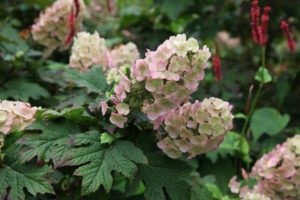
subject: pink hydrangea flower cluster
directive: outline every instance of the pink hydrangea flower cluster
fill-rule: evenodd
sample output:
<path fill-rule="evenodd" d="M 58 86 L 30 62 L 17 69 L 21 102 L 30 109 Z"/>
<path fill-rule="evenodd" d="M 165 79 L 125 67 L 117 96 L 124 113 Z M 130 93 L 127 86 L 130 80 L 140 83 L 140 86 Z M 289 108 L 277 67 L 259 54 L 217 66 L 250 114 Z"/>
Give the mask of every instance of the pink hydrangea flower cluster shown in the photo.
<path fill-rule="evenodd" d="M 142 111 L 147 114 L 148 118 L 156 124 L 158 124 L 167 115 L 170 110 L 177 108 L 183 103 L 187 102 L 193 92 L 197 90 L 199 82 L 204 78 L 204 70 L 207 64 L 207 60 L 210 58 L 211 54 L 205 45 L 201 50 L 196 39 L 192 38 L 187 39 L 185 34 L 179 34 L 179 35 L 171 37 L 158 47 L 156 51 L 148 51 L 144 59 L 137 60 L 135 64 L 132 68 L 132 78 L 137 82 L 145 82 L 145 89 L 152 94 L 152 99 L 148 100 L 146 99 L 142 108 Z"/>
<path fill-rule="evenodd" d="M 156 51 L 148 51 L 145 58 L 137 60 L 131 68 L 131 76 L 121 73 L 121 78 L 119 83 L 114 87 L 114 94 L 111 98 L 111 102 L 115 105 L 111 107 L 110 122 L 120 128 L 123 128 L 128 119 L 128 115 L 131 110 L 140 111 L 146 114 L 148 118 L 153 124 L 154 130 L 161 130 L 158 135 L 159 139 L 158 145 L 170 158 L 177 158 L 186 153 L 191 158 L 197 155 L 216 149 L 223 140 L 225 133 L 232 128 L 233 115 L 231 113 L 232 106 L 228 103 L 216 98 L 211 98 L 205 99 L 201 102 L 189 103 L 189 100 L 192 93 L 197 90 L 199 83 L 204 77 L 204 70 L 211 55 L 208 48 L 205 45 L 201 50 L 197 42 L 194 38 L 187 39 L 184 34 L 171 37 L 158 47 Z M 107 102 L 101 102 L 102 114 L 105 115 L 108 108 Z"/>
<path fill-rule="evenodd" d="M 270 152 L 262 156 L 255 164 L 252 169 L 251 173 L 248 175 L 244 175 L 245 179 L 249 178 L 253 178 L 257 180 L 257 183 L 252 190 L 246 186 L 241 187 L 240 183 L 236 181 L 236 177 L 233 177 L 229 185 L 233 193 L 239 193 L 240 197 L 244 197 L 249 191 L 258 193 L 269 197 L 273 200 L 294 199 L 300 199 L 300 135 L 293 136 L 295 137 L 289 139 L 284 143 L 278 146 Z"/>
<path fill-rule="evenodd" d="M 35 120 L 35 114 L 38 108 L 36 107 L 31 107 L 29 103 L 27 103 L 16 101 L 10 101 L 4 100 L 0 102 L 0 134 L 8 135 L 10 133 L 14 131 L 21 131 Z"/>
<path fill-rule="evenodd" d="M 161 135 L 162 139 L 158 143 L 158 147 L 171 158 L 178 158 L 184 153 L 188 153 L 190 158 L 209 151 L 215 150 L 223 140 L 225 133 L 233 127 L 232 123 L 233 117 L 231 113 L 232 106 L 229 103 L 217 98 L 212 97 L 204 99 L 202 102 L 196 101 L 194 104 L 186 103 L 178 109 L 173 110 L 168 113 L 164 121 L 164 131 Z"/>
<path fill-rule="evenodd" d="M 74 24 L 75 32 L 77 32 L 81 29 L 83 20 L 85 13 L 85 5 L 83 0 L 77 0 L 78 4 L 71 0 L 57 0 L 51 7 L 47 8 L 44 12 L 40 14 L 39 18 L 36 23 L 32 27 L 32 31 L 33 39 L 39 43 L 47 48 L 45 55 L 50 55 L 56 48 L 60 48 L 61 51 L 65 49 L 70 45 L 65 42 L 70 32 L 70 25 L 69 27 L 70 19 L 70 15 L 76 10 L 78 10 L 76 14 L 76 19 Z"/>
<path fill-rule="evenodd" d="M 82 71 L 84 71 L 88 70 L 90 66 L 95 65 L 99 65 L 103 67 L 104 71 L 108 69 L 109 50 L 106 48 L 105 43 L 105 39 L 101 38 L 98 33 L 97 31 L 93 34 L 92 34 L 85 32 L 81 32 L 79 33 L 78 33 L 74 41 L 74 43 L 72 47 L 72 52 L 70 57 L 69 66 L 73 68 L 76 68 Z"/>
<path fill-rule="evenodd" d="M 128 93 L 131 91 L 130 84 L 130 80 L 122 73 L 120 73 L 121 77 L 119 84 L 115 86 L 114 90 L 114 94 L 115 94 L 111 99 L 115 106 L 114 107 L 115 109 L 110 114 L 110 122 L 120 128 L 124 128 L 124 125 L 127 121 L 127 117 L 126 117 L 129 113 L 130 112 L 129 107 L 129 105 L 123 102 L 126 98 Z M 106 102 L 101 102 L 101 108 L 103 117 L 105 115 L 108 108 L 108 106 Z"/>

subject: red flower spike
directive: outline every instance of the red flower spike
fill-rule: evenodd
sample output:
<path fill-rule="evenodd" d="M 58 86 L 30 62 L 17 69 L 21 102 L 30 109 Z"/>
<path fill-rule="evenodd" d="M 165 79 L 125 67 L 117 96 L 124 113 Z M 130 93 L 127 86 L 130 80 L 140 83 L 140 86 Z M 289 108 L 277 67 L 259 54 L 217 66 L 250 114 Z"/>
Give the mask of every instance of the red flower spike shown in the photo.
<path fill-rule="evenodd" d="M 67 44 L 71 43 L 75 34 L 75 13 L 72 7 L 71 12 L 71 13 L 69 17 L 69 33 L 65 41 L 65 44 Z"/>
<path fill-rule="evenodd" d="M 108 9 L 109 13 L 112 13 L 113 9 L 113 3 L 115 3 L 110 0 L 107 0 L 106 5 L 107 3 L 107 11 Z"/>
<path fill-rule="evenodd" d="M 282 20 L 280 26 L 287 40 L 288 47 L 291 52 L 295 52 L 296 50 L 296 42 L 291 33 L 290 28 L 288 22 L 283 20 L 283 22 Z"/>
<path fill-rule="evenodd" d="M 258 4 L 258 0 L 253 0 L 252 2 L 251 13 L 250 11 L 251 20 L 252 36 L 253 40 L 255 41 L 253 42 L 259 43 L 260 28 L 259 23 L 260 12 L 260 8 Z"/>
<path fill-rule="evenodd" d="M 260 9 L 258 0 L 253 0 L 251 4 L 251 9 L 250 13 L 251 21 L 251 26 L 252 38 L 254 42 L 262 46 L 264 46 L 267 42 L 267 31 L 269 20 L 269 12 L 271 11 L 271 7 L 269 6 L 264 7 L 262 17 L 261 14 L 261 7 Z"/>
<path fill-rule="evenodd" d="M 269 12 L 271 11 L 271 7 L 270 6 L 266 6 L 265 8 L 264 6 L 264 11 L 262 16 L 261 19 L 261 26 L 260 39 L 260 43 L 261 45 L 265 45 L 267 42 L 267 32 L 268 24 L 270 19 L 269 16 Z"/>
<path fill-rule="evenodd" d="M 80 5 L 79 0 L 74 0 L 75 10 L 75 17 L 77 18 L 80 11 Z"/>
<path fill-rule="evenodd" d="M 222 76 L 221 71 L 221 62 L 219 57 L 218 54 L 215 54 L 212 59 L 214 72 L 215 74 L 215 80 L 220 81 Z"/>

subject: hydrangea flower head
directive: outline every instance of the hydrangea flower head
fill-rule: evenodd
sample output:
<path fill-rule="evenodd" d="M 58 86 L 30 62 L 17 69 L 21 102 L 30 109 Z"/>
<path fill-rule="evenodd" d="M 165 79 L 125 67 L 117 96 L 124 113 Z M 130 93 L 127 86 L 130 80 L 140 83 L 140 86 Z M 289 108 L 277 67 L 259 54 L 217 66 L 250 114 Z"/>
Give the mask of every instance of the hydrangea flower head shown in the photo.
<path fill-rule="evenodd" d="M 68 37 L 70 30 L 69 24 L 70 16 L 75 10 L 79 9 L 76 14 L 77 15 L 75 20 L 74 27 L 75 33 L 81 29 L 82 23 L 85 13 L 85 5 L 83 0 L 78 0 L 79 4 L 79 7 L 75 4 L 73 0 L 57 0 L 52 6 L 47 8 L 44 12 L 40 14 L 39 18 L 36 23 L 32 27 L 32 31 L 33 39 L 39 43 L 47 48 L 46 53 L 49 56 L 55 48 L 60 48 L 61 51 L 65 49 L 70 45 L 65 42 Z"/>
<path fill-rule="evenodd" d="M 232 128 L 233 115 L 231 113 L 232 106 L 228 103 L 216 98 L 213 97 L 203 100 L 203 102 L 187 103 L 180 107 L 169 112 L 164 121 L 164 132 L 161 136 L 162 138 L 158 143 L 158 147 L 162 149 L 170 158 L 178 158 L 184 153 L 188 153 L 190 158 L 209 151 L 215 150 L 223 140 L 225 133 Z"/>
<path fill-rule="evenodd" d="M 185 34 L 179 34 L 179 35 L 171 37 L 162 44 L 154 51 L 148 51 L 145 58 L 136 61 L 131 70 L 131 76 L 137 83 L 144 82 L 146 90 L 152 94 L 152 99 L 148 100 L 145 100 L 142 111 L 146 113 L 149 119 L 155 123 L 161 119 L 159 118 L 166 116 L 169 111 L 178 107 L 189 100 L 190 95 L 197 90 L 199 83 L 204 77 L 204 70 L 207 64 L 207 61 L 211 55 L 208 48 L 205 46 L 201 49 L 200 49 L 197 41 L 193 38 L 187 39 Z"/>
<path fill-rule="evenodd" d="M 109 54 L 108 50 L 105 45 L 105 40 L 99 36 L 98 31 L 93 34 L 92 34 L 85 32 L 80 32 L 75 39 L 74 43 L 72 47 L 72 52 L 69 63 L 70 67 L 76 68 L 82 71 L 86 70 L 93 65 L 100 65 L 105 70 L 107 70 L 108 66 L 108 60 Z"/>
<path fill-rule="evenodd" d="M 119 68 L 122 66 L 126 65 L 130 65 L 134 64 L 135 61 L 140 58 L 140 55 L 136 45 L 134 43 L 130 42 L 124 45 L 120 45 L 110 50 L 110 57 L 111 61 L 110 64 L 110 68 Z"/>
<path fill-rule="evenodd" d="M 8 101 L 4 100 L 0 102 L 0 133 L 7 135 L 12 132 L 15 131 L 21 131 L 35 120 L 35 114 L 37 110 L 37 107 L 31 107 L 30 104 L 22 102 L 16 101 Z"/>
<path fill-rule="evenodd" d="M 257 193 L 253 192 L 249 192 L 245 195 L 246 196 L 241 199 L 244 200 L 271 200 L 270 198 L 264 195 Z"/>
<path fill-rule="evenodd" d="M 273 200 L 292 199 L 299 199 L 300 197 L 300 135 L 297 135 L 292 138 L 288 139 L 285 143 L 278 145 L 270 152 L 264 155 L 256 162 L 251 171 L 249 177 L 256 179 L 257 183 L 252 190 L 245 186 L 241 187 L 240 183 L 232 180 L 230 185 L 229 185 L 234 193 L 239 193 L 240 197 L 244 197 L 248 191 L 255 192 L 269 197 Z M 239 190 L 236 189 L 237 184 L 239 185 Z"/>

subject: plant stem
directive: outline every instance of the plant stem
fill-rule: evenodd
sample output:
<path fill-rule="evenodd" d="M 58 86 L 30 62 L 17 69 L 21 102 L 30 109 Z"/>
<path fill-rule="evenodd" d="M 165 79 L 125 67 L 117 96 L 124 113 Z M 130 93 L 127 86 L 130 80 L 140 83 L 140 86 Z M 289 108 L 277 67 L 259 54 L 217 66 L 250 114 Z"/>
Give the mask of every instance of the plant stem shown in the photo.
<path fill-rule="evenodd" d="M 263 47 L 262 48 L 262 67 L 265 68 L 266 68 L 266 58 L 265 60 L 266 55 L 265 57 L 266 50 L 265 46 Z"/>
<path fill-rule="evenodd" d="M 244 124 L 242 131 L 242 135 L 245 136 L 247 127 L 249 122 L 249 120 L 253 113 L 256 106 L 256 104 L 260 95 L 263 85 L 263 84 L 262 82 L 259 86 L 259 87 L 255 95 L 254 99 L 250 108 L 250 110 Z"/>
<path fill-rule="evenodd" d="M 246 137 L 246 133 L 248 132 L 247 130 L 249 129 L 247 129 L 249 122 L 249 121 L 253 113 L 255 108 L 263 87 L 264 83 L 262 82 L 261 82 L 257 91 L 255 95 L 251 106 L 249 112 L 242 129 L 241 135 Z M 264 47 L 262 47 L 262 67 L 264 68 L 266 67 L 266 63 L 265 59 L 266 55 L 265 56 L 266 48 Z"/>

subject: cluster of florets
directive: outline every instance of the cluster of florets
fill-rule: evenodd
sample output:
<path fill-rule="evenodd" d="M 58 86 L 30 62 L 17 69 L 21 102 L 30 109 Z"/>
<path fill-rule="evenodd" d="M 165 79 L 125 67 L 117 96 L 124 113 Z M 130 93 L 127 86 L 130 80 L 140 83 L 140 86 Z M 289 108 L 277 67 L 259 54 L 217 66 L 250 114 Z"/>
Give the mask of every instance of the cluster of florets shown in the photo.
<path fill-rule="evenodd" d="M 0 101 L 0 134 L 3 133 L 1 134 L 7 135 L 14 131 L 21 131 L 35 120 L 35 114 L 37 110 L 37 107 L 31 107 L 29 103 L 27 103 L 16 101 L 12 101 L 2 100 L 4 101 Z"/>
<path fill-rule="evenodd" d="M 207 61 L 211 55 L 208 48 L 205 46 L 200 50 L 197 40 L 193 38 L 186 39 L 186 35 L 180 33 L 179 35 L 171 37 L 158 47 L 156 51 L 148 51 L 144 59 L 137 60 L 135 64 L 132 68 L 132 77 L 137 83 L 142 82 L 145 84 L 145 89 L 151 94 L 152 98 L 150 99 L 145 99 L 142 111 L 147 114 L 147 117 L 156 124 L 157 127 L 170 110 L 177 108 L 183 103 L 187 102 L 193 92 L 197 90 L 199 82 L 204 78 L 204 70 L 207 64 Z"/>
<path fill-rule="evenodd" d="M 128 103 L 124 103 L 125 98 L 126 100 L 127 95 L 131 90 L 130 86 L 131 86 L 130 80 L 124 74 L 120 72 L 120 76 L 121 78 L 119 84 L 115 86 L 114 91 L 114 96 L 111 97 L 111 99 L 114 104 L 115 109 L 110 113 L 110 122 L 120 128 L 124 128 L 124 124 L 127 122 L 127 117 L 126 117 L 129 113 L 130 112 Z M 108 107 L 107 103 L 103 101 L 101 104 L 102 115 L 104 116 L 106 114 Z"/>
<path fill-rule="evenodd" d="M 208 48 L 205 45 L 201 50 L 197 42 L 194 38 L 186 39 L 186 35 L 179 35 L 171 37 L 158 47 L 156 51 L 148 51 L 145 58 L 137 60 L 131 68 L 131 75 L 125 72 L 121 73 L 121 78 L 119 83 L 114 88 L 114 95 L 110 97 L 113 105 L 110 109 L 110 122 L 120 128 L 123 128 L 128 119 L 128 115 L 132 110 L 136 111 L 140 111 L 146 114 L 149 120 L 153 125 L 154 130 L 159 130 L 158 138 L 159 138 L 158 146 L 171 158 L 177 158 L 186 153 L 191 158 L 197 155 L 216 149 L 223 140 L 225 133 L 232 128 L 233 115 L 231 113 L 232 106 L 228 103 L 216 98 L 210 98 L 206 99 L 202 102 L 189 103 L 190 95 L 198 89 L 199 81 L 203 79 L 207 61 L 211 55 Z M 102 114 L 105 115 L 108 109 L 108 104 L 102 101 Z"/>
<path fill-rule="evenodd" d="M 113 49 L 108 49 L 105 44 L 105 39 L 99 36 L 98 31 L 92 34 L 85 32 L 80 32 L 75 39 L 74 43 L 72 47 L 72 52 L 69 63 L 70 67 L 80 69 L 78 70 L 84 71 L 88 70 L 92 65 L 97 65 L 101 66 L 103 70 L 107 75 L 107 79 L 109 83 L 116 82 L 120 81 L 120 71 L 122 67 L 128 65 L 132 65 L 135 60 L 139 59 L 139 53 L 137 48 L 135 44 L 129 43 L 125 45 L 121 45 Z"/>
<path fill-rule="evenodd" d="M 135 61 L 139 59 L 140 57 L 140 55 L 136 45 L 134 43 L 130 42 L 124 45 L 120 45 L 110 50 L 110 68 L 119 68 L 120 66 L 127 65 L 133 65 Z"/>
<path fill-rule="evenodd" d="M 72 53 L 70 57 L 69 66 L 73 68 L 76 68 L 82 71 L 86 71 L 87 70 L 93 65 L 99 65 L 105 70 L 107 70 L 108 66 L 109 52 L 105 45 L 105 39 L 104 39 L 99 36 L 98 31 L 93 34 L 92 34 L 85 32 L 80 32 L 75 39 L 72 48 Z"/>
<path fill-rule="evenodd" d="M 247 192 L 252 191 L 269 197 L 273 200 L 292 199 L 300 199 L 300 134 L 294 137 L 289 139 L 284 143 L 280 145 L 276 146 L 276 148 L 270 152 L 262 156 L 255 164 L 252 169 L 251 173 L 243 178 L 252 178 L 256 179 L 257 183 L 252 189 L 247 186 L 243 186 L 238 182 L 235 181 L 236 177 L 232 178 L 230 185 L 232 192 L 239 193 L 241 197 L 244 197 Z"/>
<path fill-rule="evenodd" d="M 197 90 L 199 81 L 203 79 L 207 61 L 211 55 L 208 48 L 205 46 L 201 50 L 196 39 L 192 38 L 187 40 L 185 34 L 179 34 L 179 35 L 171 37 L 158 47 L 156 51 L 148 51 L 145 58 L 137 60 L 131 68 L 131 77 L 128 77 L 123 74 L 119 84 L 114 89 L 115 94 L 112 99 L 116 106 L 121 102 L 133 102 L 126 98 L 131 89 L 131 82 L 144 87 L 136 87 L 143 90 L 143 94 L 147 93 L 149 95 L 144 95 L 135 100 L 142 102 L 139 109 L 144 112 L 154 125 L 154 129 L 158 129 L 164 120 L 169 111 L 178 108 L 182 104 L 188 101 L 192 93 Z M 119 120 L 117 124 L 115 120 L 111 120 L 115 125 L 123 127 L 125 125 Z M 126 121 L 123 117 L 122 122 Z M 113 113 L 115 117 L 117 115 Z"/>
<path fill-rule="evenodd" d="M 162 139 L 158 143 L 158 147 L 162 149 L 170 158 L 178 158 L 184 153 L 188 153 L 190 158 L 209 151 L 215 150 L 223 140 L 225 133 L 232 128 L 233 115 L 231 113 L 232 106 L 229 103 L 217 98 L 212 97 L 204 99 L 201 103 L 197 101 L 194 103 L 185 103 L 184 105 L 177 109 L 170 111 L 165 118 L 164 123 L 164 130 L 161 135 Z"/>
<path fill-rule="evenodd" d="M 272 200 L 268 197 L 267 197 L 264 195 L 254 192 L 249 192 L 241 199 L 244 200 Z"/>
<path fill-rule="evenodd" d="M 36 23 L 32 27 L 32 31 L 33 39 L 39 43 L 47 48 L 46 54 L 50 55 L 55 48 L 60 48 L 61 51 L 65 49 L 70 45 L 67 41 L 70 34 L 70 28 L 73 29 L 72 32 L 77 32 L 81 29 L 83 20 L 85 13 L 85 5 L 83 0 L 57 0 L 53 5 L 45 10 L 45 12 L 40 14 L 39 18 Z M 74 19 L 71 17 L 74 16 Z"/>

